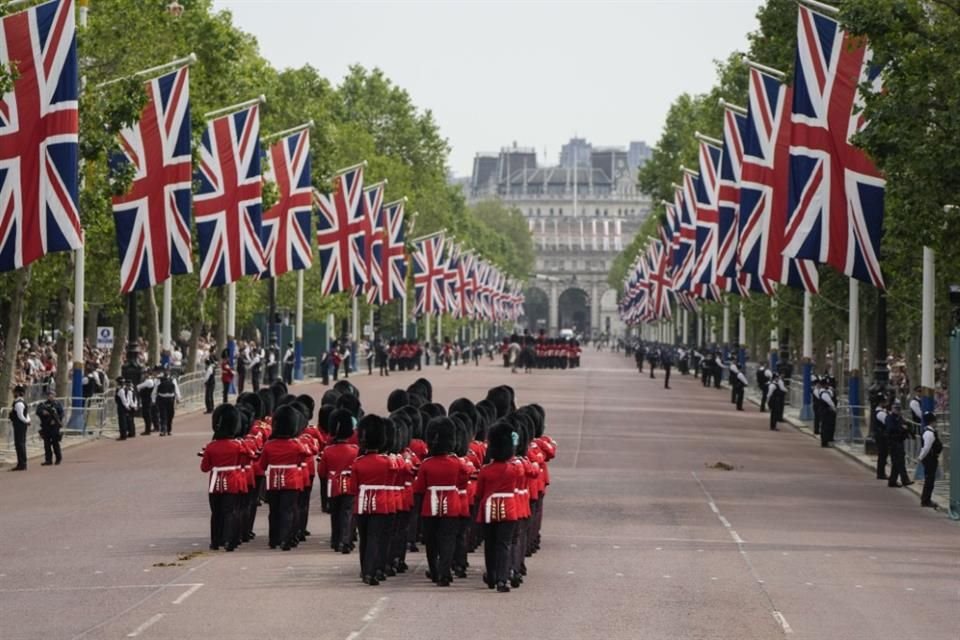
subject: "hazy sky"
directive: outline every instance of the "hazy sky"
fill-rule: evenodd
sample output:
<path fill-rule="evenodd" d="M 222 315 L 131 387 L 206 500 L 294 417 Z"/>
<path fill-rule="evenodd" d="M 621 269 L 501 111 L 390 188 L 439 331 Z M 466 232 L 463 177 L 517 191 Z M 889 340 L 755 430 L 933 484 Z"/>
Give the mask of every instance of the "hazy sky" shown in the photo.
<path fill-rule="evenodd" d="M 521 146 L 533 147 L 552 164 L 557 160 L 561 144 L 576 133 L 597 145 L 625 146 L 631 140 L 645 140 L 652 145 L 658 140 L 668 106 L 679 93 L 707 91 L 714 80 L 713 60 L 746 48 L 746 34 L 756 28 L 755 12 L 763 0 L 661 0 L 606 1 L 460 0 L 402 1 L 216 0 L 216 8 L 232 10 L 237 26 L 257 36 L 263 55 L 279 68 L 310 64 L 337 84 L 352 63 L 381 68 L 397 84 L 407 90 L 418 107 L 431 109 L 451 147 L 450 165 L 456 175 L 469 175 L 476 151 L 494 151 L 515 141 Z"/>

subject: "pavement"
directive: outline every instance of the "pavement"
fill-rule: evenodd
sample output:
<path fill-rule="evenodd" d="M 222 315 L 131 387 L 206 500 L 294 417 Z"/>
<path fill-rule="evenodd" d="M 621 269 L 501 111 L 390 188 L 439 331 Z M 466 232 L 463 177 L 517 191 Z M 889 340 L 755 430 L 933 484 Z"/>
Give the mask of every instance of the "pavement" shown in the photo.
<path fill-rule="evenodd" d="M 752 408 L 738 413 L 729 403 L 729 390 L 705 389 L 691 377 L 674 376 L 671 390 L 639 373 L 623 355 L 586 350 L 582 369 L 512 375 L 494 363 L 380 376 L 351 376 L 368 411 L 383 411 L 388 391 L 427 374 L 439 401 L 447 403 L 459 396 L 481 398 L 488 387 L 506 382 L 515 386 L 519 403 L 538 401 L 546 407 L 548 430 L 560 445 L 545 506 L 543 546 L 531 560 L 525 585 L 509 594 L 497 594 L 481 586 L 479 555 L 473 555 L 469 577 L 441 590 L 423 578 L 423 554 L 412 555 L 413 571 L 373 588 L 360 584 L 357 557 L 334 554 L 326 546 L 329 528 L 315 501 L 309 541 L 291 552 L 271 551 L 266 546 L 266 509 L 257 517 L 258 538 L 233 553 L 207 551 L 209 511 L 197 452 L 209 439 L 209 418 L 198 413 L 178 418 L 172 438 L 140 437 L 127 442 L 101 441 L 69 450 L 62 465 L 0 475 L 0 639 L 75 638 L 309 638 L 359 640 L 398 638 L 697 639 L 958 639 L 956 613 L 960 600 L 960 526 L 934 510 L 921 509 L 916 495 L 873 479 L 863 466 L 792 429 L 769 432 L 766 415 Z M 297 388 L 319 396 L 324 387 L 314 382 Z"/>

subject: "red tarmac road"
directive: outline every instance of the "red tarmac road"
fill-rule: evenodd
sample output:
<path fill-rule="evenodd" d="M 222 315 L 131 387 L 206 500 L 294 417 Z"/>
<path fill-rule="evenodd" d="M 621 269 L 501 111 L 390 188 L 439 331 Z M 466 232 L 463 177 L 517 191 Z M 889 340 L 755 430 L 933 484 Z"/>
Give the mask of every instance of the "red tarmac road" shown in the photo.
<path fill-rule="evenodd" d="M 174 438 L 140 437 L 126 443 L 106 441 L 66 450 L 64 465 L 0 475 L 0 636 L 3 640 L 79 638 L 212 639 L 314 638 L 344 640 L 472 638 L 619 639 L 893 639 L 954 640 L 960 639 L 960 526 L 919 505 L 915 495 L 873 479 L 867 470 L 783 425 L 780 432 L 769 433 L 765 416 L 752 407 L 740 414 L 729 403 L 729 392 L 703 388 L 693 379 L 674 376 L 672 391 L 638 373 L 623 355 L 586 351 L 583 370 L 513 375 L 491 363 L 429 372 L 438 401 L 446 403 L 462 395 L 479 400 L 488 387 L 505 382 L 515 385 L 519 403 L 538 401 L 546 407 L 548 429 L 560 446 L 545 507 L 543 549 L 529 561 L 525 586 L 506 595 L 483 589 L 479 576 L 482 555 L 473 555 L 470 577 L 440 590 L 425 580 L 422 567 L 373 589 L 359 583 L 357 557 L 334 554 L 326 545 L 329 527 L 315 500 L 309 541 L 291 552 L 269 551 L 265 541 L 266 506 L 257 518 L 258 539 L 233 553 L 208 552 L 208 506 L 196 451 L 209 439 L 208 418 L 197 413 L 177 419 Z M 354 376 L 367 411 L 382 411 L 389 389 L 412 382 L 415 372 L 382 377 Z M 323 388 L 317 383 L 296 387 L 318 396 Z M 735 466 L 730 472 L 709 467 L 718 461 Z"/>

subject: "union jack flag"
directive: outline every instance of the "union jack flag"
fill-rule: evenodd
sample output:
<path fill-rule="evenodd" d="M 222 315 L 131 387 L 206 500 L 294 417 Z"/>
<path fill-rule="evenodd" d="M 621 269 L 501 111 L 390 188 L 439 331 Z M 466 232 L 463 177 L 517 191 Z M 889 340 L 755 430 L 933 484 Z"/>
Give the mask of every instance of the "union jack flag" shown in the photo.
<path fill-rule="evenodd" d="M 718 193 L 718 238 L 717 271 L 726 281 L 728 291 L 742 295 L 746 292 L 739 286 L 736 253 L 738 229 L 739 205 L 743 155 L 743 133 L 746 122 L 746 111 L 726 105 L 724 109 L 723 150 L 720 169 L 720 179 Z"/>
<path fill-rule="evenodd" d="M 869 83 L 879 90 L 879 69 L 870 64 L 871 54 L 864 41 L 844 32 L 837 21 L 801 5 L 799 9 L 795 88 L 792 102 L 789 194 L 785 255 L 827 263 L 850 277 L 884 288 L 879 256 L 884 209 L 885 180 L 864 152 L 853 145 L 851 138 L 867 125 L 862 117 L 859 84 Z"/>
<path fill-rule="evenodd" d="M 364 232 L 366 243 L 364 254 L 364 268 L 366 276 L 365 291 L 368 298 L 376 295 L 372 289 L 380 287 L 382 282 L 381 264 L 374 260 L 374 245 L 379 244 L 382 250 L 383 231 L 382 208 L 386 183 L 382 181 L 364 189 L 362 202 L 364 221 Z"/>
<path fill-rule="evenodd" d="M 275 205 L 264 213 L 262 222 L 265 241 L 264 250 L 267 266 L 264 277 L 275 277 L 292 270 L 308 269 L 312 264 L 312 248 L 310 242 L 310 220 L 313 206 L 311 182 L 311 162 L 309 146 L 309 131 L 305 129 L 280 139 L 270 147 L 270 163 L 265 178 L 277 183 L 279 198 Z"/>
<path fill-rule="evenodd" d="M 652 302 L 652 315 L 658 319 L 668 319 L 672 316 L 669 301 L 670 281 L 667 275 L 668 259 L 668 252 L 662 242 L 655 240 L 650 245 L 647 252 L 649 264 L 651 268 L 649 276 Z"/>
<path fill-rule="evenodd" d="M 78 73 L 73 0 L 54 0 L 0 19 L 0 65 L 16 69 L 17 75 L 12 91 L 0 97 L 0 271 L 10 271 L 26 266 L 48 253 L 78 249 L 84 243 L 78 208 Z"/>
<path fill-rule="evenodd" d="M 460 250 L 458 245 L 450 243 L 448 250 L 447 260 L 445 268 L 445 279 L 446 309 L 456 318 L 462 317 L 462 312 L 460 295 L 462 284 L 460 280 Z"/>
<path fill-rule="evenodd" d="M 442 314 L 445 310 L 445 265 L 442 259 L 443 247 L 443 236 L 439 233 L 416 241 L 413 255 L 415 302 L 415 312 L 419 314 Z"/>
<path fill-rule="evenodd" d="M 717 264 L 719 224 L 719 178 L 722 148 L 707 141 L 700 141 L 699 146 L 699 170 L 695 197 L 697 214 L 696 227 L 696 242 L 697 258 L 694 268 L 694 281 L 699 284 L 717 284 Z"/>
<path fill-rule="evenodd" d="M 690 290 L 690 282 L 696 255 L 696 218 L 693 206 L 693 183 L 686 184 L 692 177 L 685 173 L 683 186 L 675 189 L 675 209 L 677 213 L 679 236 L 675 244 L 673 263 L 675 267 L 674 272 L 674 290 Z"/>
<path fill-rule="evenodd" d="M 315 190 L 314 195 L 319 211 L 317 238 L 322 271 L 321 290 L 322 295 L 351 291 L 366 282 L 365 236 L 367 224 L 363 204 L 363 164 L 340 171 L 333 181 L 333 192 L 328 195 Z"/>
<path fill-rule="evenodd" d="M 222 285 L 237 281 L 244 275 L 259 275 L 266 270 L 261 237 L 261 206 L 262 184 L 259 137 L 259 105 L 255 105 L 210 121 L 202 137 L 200 163 L 195 178 L 200 185 L 194 199 L 194 205 L 201 258 L 200 283 L 203 288 Z"/>
<path fill-rule="evenodd" d="M 461 308 L 461 317 L 470 318 L 475 318 L 475 290 L 474 269 L 473 265 L 475 258 L 470 252 L 464 252 L 461 256 L 460 264 L 459 264 L 461 288 L 460 294 Z"/>
<path fill-rule="evenodd" d="M 150 287 L 167 280 L 172 274 L 192 273 L 190 214 L 192 181 L 188 67 L 184 67 L 147 83 L 148 100 L 138 123 L 121 131 L 119 137 L 123 153 L 114 158 L 112 165 L 132 164 L 135 172 L 130 192 L 112 199 L 120 258 L 121 293 Z"/>
<path fill-rule="evenodd" d="M 741 180 L 739 234 L 737 255 L 741 271 L 755 278 L 760 278 L 813 292 L 818 290 L 818 276 L 815 264 L 809 261 L 789 259 L 783 255 L 788 185 L 789 141 L 789 120 L 786 115 L 792 92 L 777 77 L 751 66 L 749 80 L 749 104 L 744 139 L 744 154 Z"/>
<path fill-rule="evenodd" d="M 396 299 L 406 299 L 407 294 L 406 281 L 408 267 L 405 250 L 404 225 L 404 200 L 385 205 L 382 209 L 385 242 L 382 247 L 382 255 L 379 261 L 382 278 L 382 303 L 386 303 Z"/>

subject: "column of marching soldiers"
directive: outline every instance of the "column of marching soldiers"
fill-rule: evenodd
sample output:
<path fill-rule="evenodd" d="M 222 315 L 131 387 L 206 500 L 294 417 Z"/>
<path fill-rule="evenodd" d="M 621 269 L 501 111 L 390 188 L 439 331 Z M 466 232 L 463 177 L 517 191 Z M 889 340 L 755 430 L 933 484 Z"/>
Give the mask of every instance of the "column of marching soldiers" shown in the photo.
<path fill-rule="evenodd" d="M 433 401 L 433 387 L 422 377 L 407 388 L 393 390 L 387 400 L 388 415 L 365 414 L 357 388 L 345 379 L 323 393 L 318 410 L 311 395 L 290 395 L 284 382 L 238 396 L 235 404 L 220 404 L 212 414 L 213 440 L 201 451 L 201 470 L 209 474 L 210 548 L 233 551 L 242 543 L 252 541 L 259 505 L 269 504 L 269 548 L 288 551 L 307 540 L 313 486 L 317 483 L 322 511 L 330 517 L 330 549 L 348 555 L 358 546 L 362 582 L 371 586 L 408 571 L 407 554 L 418 551 L 418 542 L 423 544 L 427 558 L 426 577 L 439 586 L 449 586 L 455 578 L 467 578 L 468 554 L 483 545 L 484 559 L 483 583 L 501 593 L 520 586 L 527 572 L 525 560 L 539 549 L 544 499 L 550 480 L 548 463 L 556 454 L 556 442 L 544 433 L 545 412 L 537 403 L 517 407 L 511 386 L 494 386 L 480 402 L 459 398 L 446 407 Z"/>
<path fill-rule="evenodd" d="M 877 447 L 876 479 L 886 481 L 891 489 L 913 485 L 906 467 L 906 440 L 920 436 L 921 447 L 917 460 L 923 467 L 924 486 L 921 495 L 921 507 L 938 508 L 932 499 L 939 459 L 943 445 L 935 428 L 936 414 L 922 409 L 919 386 L 909 402 L 909 414 L 914 423 L 923 426 L 918 434 L 905 422 L 900 401 L 881 393 L 874 400 L 876 408 L 870 419 L 870 431 Z M 701 379 L 703 386 L 720 389 L 724 370 L 728 371 L 727 377 L 731 391 L 731 402 L 742 412 L 745 390 L 751 384 L 745 373 L 734 361 L 726 362 L 720 349 L 687 347 L 637 340 L 627 345 L 628 354 L 633 353 L 639 372 L 643 373 L 645 362 L 648 366 L 650 378 L 655 378 L 655 371 L 659 366 L 665 373 L 664 387 L 669 389 L 670 374 L 675 361 L 682 375 L 692 373 Z M 811 399 L 814 435 L 819 436 L 821 447 L 828 448 L 834 440 L 837 418 L 836 378 L 828 373 L 811 378 Z M 784 374 L 762 364 L 756 370 L 756 382 L 760 395 L 760 412 L 770 411 L 769 429 L 775 431 L 783 420 L 788 386 Z"/>

